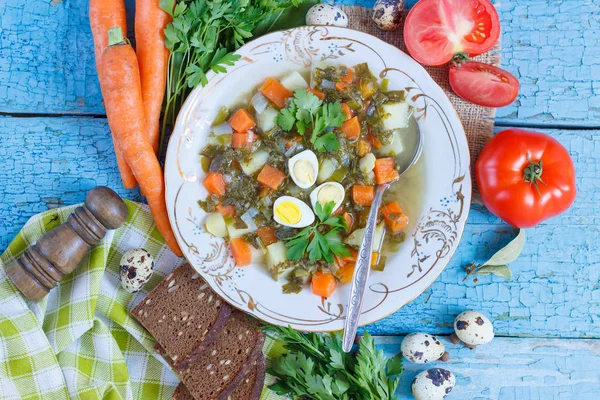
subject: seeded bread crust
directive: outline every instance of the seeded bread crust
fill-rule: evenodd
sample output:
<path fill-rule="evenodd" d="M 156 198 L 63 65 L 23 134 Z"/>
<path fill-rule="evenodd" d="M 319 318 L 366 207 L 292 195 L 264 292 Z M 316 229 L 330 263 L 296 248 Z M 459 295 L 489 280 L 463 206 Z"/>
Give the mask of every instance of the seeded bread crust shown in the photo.
<path fill-rule="evenodd" d="M 215 294 L 189 264 L 184 264 L 176 269 L 168 276 L 133 309 L 132 314 L 161 344 L 166 353 L 176 366 L 185 367 L 192 361 L 199 357 L 201 353 L 215 341 L 231 315 L 232 309 Z"/>
<path fill-rule="evenodd" d="M 195 400 L 234 400 L 231 396 L 247 374 L 255 368 L 255 364 L 259 359 L 265 361 L 262 352 L 265 336 L 252 323 L 250 318 L 241 312 L 234 311 L 229 321 L 232 326 L 237 327 L 237 331 L 248 331 L 251 337 L 236 338 L 239 333 L 232 332 L 227 336 L 228 326 L 224 328 L 219 338 L 214 342 L 212 346 L 205 350 L 198 359 L 189 363 L 186 367 L 176 366 L 161 346 L 157 343 L 154 348 L 173 368 L 185 385 L 190 393 L 194 393 Z M 211 397 L 203 386 L 203 384 L 213 378 L 226 378 L 213 373 L 216 365 L 222 365 L 224 360 L 216 361 L 220 358 L 219 349 L 228 340 L 240 341 L 238 356 L 245 356 L 243 363 L 236 372 L 235 378 L 231 380 L 224 387 L 218 388 L 219 392 Z M 252 340 L 253 336 L 253 343 L 248 344 L 248 340 Z M 244 347 L 251 350 L 244 352 Z M 263 377 L 261 382 L 265 382 Z"/>
<path fill-rule="evenodd" d="M 226 400 L 259 400 L 263 390 L 266 371 L 264 356 L 259 355 L 257 360 L 254 361 L 255 366 L 248 374 L 229 397 Z M 196 400 L 181 381 L 175 391 L 172 397 L 176 400 Z"/>

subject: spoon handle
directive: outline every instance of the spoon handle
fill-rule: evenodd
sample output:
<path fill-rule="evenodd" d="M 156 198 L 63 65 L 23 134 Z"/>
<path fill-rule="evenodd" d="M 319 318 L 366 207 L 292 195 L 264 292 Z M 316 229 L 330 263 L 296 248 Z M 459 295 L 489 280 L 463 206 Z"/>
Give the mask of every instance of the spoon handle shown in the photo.
<path fill-rule="evenodd" d="M 351 291 L 347 307 L 347 315 L 344 326 L 343 349 L 345 352 L 349 352 L 353 346 L 357 330 L 362 307 L 363 299 L 369 275 L 372 258 L 373 241 L 376 228 L 378 212 L 382 201 L 384 191 L 388 188 L 389 184 L 378 185 L 367 220 L 363 238 L 358 254 L 353 277 Z"/>

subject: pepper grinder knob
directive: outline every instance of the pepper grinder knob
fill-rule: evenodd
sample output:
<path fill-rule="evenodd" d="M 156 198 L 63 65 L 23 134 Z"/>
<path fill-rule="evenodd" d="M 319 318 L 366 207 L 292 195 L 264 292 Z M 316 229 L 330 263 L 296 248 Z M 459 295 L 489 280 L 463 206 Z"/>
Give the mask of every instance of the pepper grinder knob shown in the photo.
<path fill-rule="evenodd" d="M 123 200 L 110 188 L 98 186 L 94 188 L 87 194 L 84 205 L 79 207 L 70 215 L 65 223 L 46 233 L 20 257 L 10 264 L 6 270 L 8 276 L 24 295 L 36 303 L 47 295 L 51 289 L 67 275 L 74 271 L 78 266 L 90 249 L 101 241 L 109 230 L 116 229 L 123 225 L 128 215 L 128 210 Z"/>

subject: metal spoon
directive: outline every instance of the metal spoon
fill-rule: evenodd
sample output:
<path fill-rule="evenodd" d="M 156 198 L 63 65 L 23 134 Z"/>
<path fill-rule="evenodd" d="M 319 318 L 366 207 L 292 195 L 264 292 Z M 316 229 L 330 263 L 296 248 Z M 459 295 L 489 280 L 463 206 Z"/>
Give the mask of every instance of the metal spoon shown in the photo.
<path fill-rule="evenodd" d="M 354 343 L 362 307 L 363 299 L 369 275 L 372 258 L 373 242 L 376 226 L 378 212 L 381 204 L 384 192 L 392 183 L 377 186 L 373 202 L 368 217 L 365 228 L 364 234 L 359 251 L 353 277 L 351 291 L 347 307 L 347 315 L 344 326 L 343 349 L 346 352 L 350 352 Z M 408 144 L 411 148 L 404 149 L 404 152 L 412 152 L 413 156 L 410 162 L 405 166 L 401 166 L 400 177 L 411 167 L 416 163 L 422 153 L 423 139 L 416 120 L 412 116 L 408 126 L 414 125 L 414 129 L 410 130 L 416 133 L 416 140 Z"/>

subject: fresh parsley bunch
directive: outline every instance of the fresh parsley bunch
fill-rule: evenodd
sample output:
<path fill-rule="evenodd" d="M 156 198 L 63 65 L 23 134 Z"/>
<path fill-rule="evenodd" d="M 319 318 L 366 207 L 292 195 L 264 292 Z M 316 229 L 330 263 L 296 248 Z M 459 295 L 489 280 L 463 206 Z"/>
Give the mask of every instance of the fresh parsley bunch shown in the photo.
<path fill-rule="evenodd" d="M 346 117 L 339 102 L 331 103 L 325 103 L 312 93 L 300 89 L 295 91 L 294 98 L 287 108 L 282 109 L 275 122 L 285 131 L 291 131 L 295 125 L 300 135 L 305 135 L 311 131 L 310 141 L 314 149 L 320 152 L 332 152 L 340 149 L 340 144 L 334 132 L 328 132 L 320 136 L 328 127 L 335 128 L 342 126 Z"/>
<path fill-rule="evenodd" d="M 334 260 L 333 255 L 343 257 L 351 254 L 344 244 L 337 240 L 336 236 L 338 232 L 347 229 L 345 219 L 341 216 L 330 216 L 335 205 L 335 202 L 331 201 L 322 206 L 320 202 L 316 202 L 315 210 L 318 220 L 311 226 L 305 228 L 296 235 L 285 240 L 285 244 L 288 248 L 286 256 L 288 260 L 299 260 L 308 252 L 309 261 L 313 262 L 323 259 L 331 264 Z M 332 228 L 324 234 L 320 232 L 319 228 L 323 229 L 327 227 Z"/>
<path fill-rule="evenodd" d="M 354 354 L 348 354 L 342 351 L 342 341 L 340 332 L 324 335 L 313 333 L 304 334 L 289 328 L 270 326 L 264 326 L 264 330 L 276 340 L 281 341 L 288 352 L 273 361 L 269 373 L 279 379 L 270 389 L 281 395 L 290 395 L 319 400 L 393 400 L 399 381 L 399 376 L 403 371 L 401 354 L 390 359 L 386 358 L 381 350 L 377 351 L 372 337 L 366 332 L 360 342 L 358 352 Z"/>
<path fill-rule="evenodd" d="M 199 85 L 206 85 L 208 81 L 206 73 L 211 70 L 217 73 L 226 72 L 226 67 L 234 64 L 241 56 L 232 53 L 254 36 L 266 33 L 275 27 L 279 28 L 284 27 L 289 28 L 303 24 L 305 20 L 291 11 L 303 3 L 312 4 L 315 0 L 158 0 L 161 8 L 171 16 L 173 20 L 165 29 L 165 45 L 171 54 L 169 59 L 161 141 L 163 141 L 167 124 L 174 124 L 180 109 L 190 92 Z"/>

